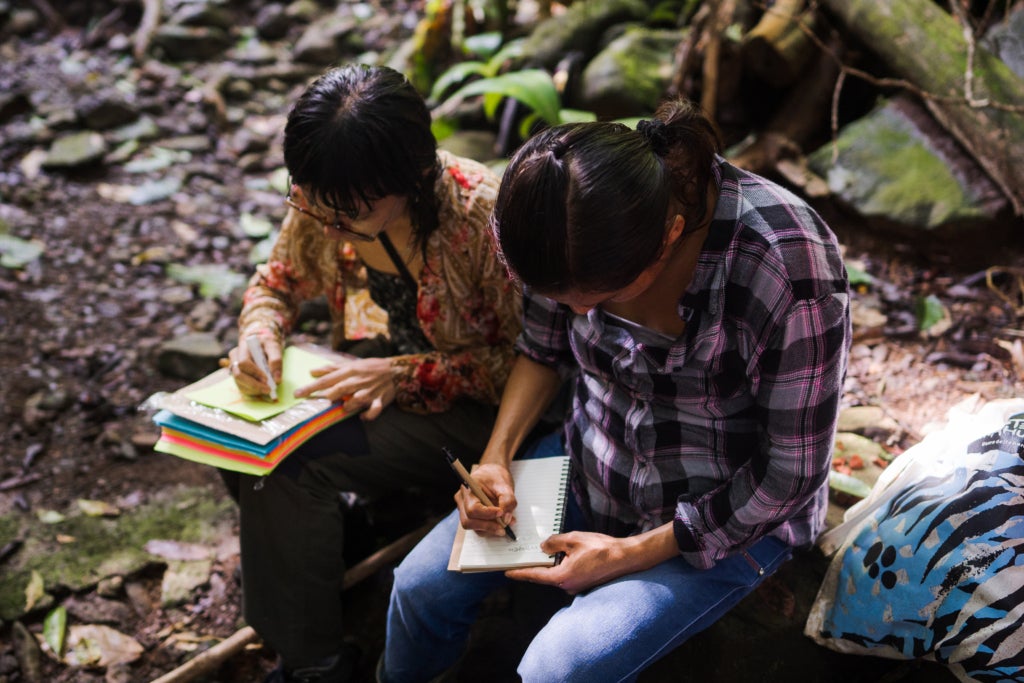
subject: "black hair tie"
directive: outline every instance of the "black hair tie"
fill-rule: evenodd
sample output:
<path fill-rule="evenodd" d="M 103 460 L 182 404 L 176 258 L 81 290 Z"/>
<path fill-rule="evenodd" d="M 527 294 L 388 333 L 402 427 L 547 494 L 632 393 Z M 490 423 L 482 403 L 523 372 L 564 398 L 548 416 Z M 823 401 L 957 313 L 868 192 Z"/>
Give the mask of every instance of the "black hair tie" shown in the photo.
<path fill-rule="evenodd" d="M 655 119 L 642 120 L 636 125 L 636 130 L 650 146 L 653 152 L 659 156 L 664 156 L 668 150 L 669 143 L 666 123 L 660 119 L 654 118 Z"/>

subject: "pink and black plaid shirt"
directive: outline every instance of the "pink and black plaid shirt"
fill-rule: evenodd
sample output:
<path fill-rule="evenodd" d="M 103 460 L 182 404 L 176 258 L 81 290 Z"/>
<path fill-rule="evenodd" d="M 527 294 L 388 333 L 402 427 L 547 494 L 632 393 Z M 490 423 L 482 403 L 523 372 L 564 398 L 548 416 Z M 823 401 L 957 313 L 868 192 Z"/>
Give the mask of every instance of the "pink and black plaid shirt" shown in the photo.
<path fill-rule="evenodd" d="M 677 309 L 687 328 L 675 341 L 623 323 L 596 307 L 584 316 L 527 290 L 524 299 L 524 329 L 517 348 L 531 359 L 576 375 L 571 416 L 565 427 L 566 447 L 574 462 L 573 490 L 589 516 L 592 530 L 621 537 L 649 530 L 672 520 L 680 552 L 693 566 L 704 568 L 770 534 L 796 547 L 812 545 L 823 526 L 827 503 L 829 468 L 851 334 L 848 281 L 835 236 L 812 208 L 780 186 L 718 159 L 714 173 L 721 195 L 691 283 Z"/>

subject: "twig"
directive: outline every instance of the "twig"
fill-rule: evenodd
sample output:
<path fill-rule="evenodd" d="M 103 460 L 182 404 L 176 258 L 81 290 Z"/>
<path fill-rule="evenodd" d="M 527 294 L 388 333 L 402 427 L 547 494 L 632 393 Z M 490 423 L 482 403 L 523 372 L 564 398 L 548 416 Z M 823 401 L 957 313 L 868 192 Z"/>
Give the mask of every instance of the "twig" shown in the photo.
<path fill-rule="evenodd" d="M 962 26 L 962 31 L 967 47 L 964 83 L 964 98 L 970 106 L 977 108 L 988 106 L 989 102 L 988 98 L 980 99 L 975 99 L 973 86 L 974 80 L 974 62 L 976 45 L 975 38 L 967 13 L 960 0 L 954 0 L 950 3 Z"/>
<path fill-rule="evenodd" d="M 159 25 L 162 12 L 162 0 L 143 0 L 143 14 L 138 28 L 133 37 L 133 55 L 136 61 L 141 63 L 148 51 L 151 40 Z"/>
<path fill-rule="evenodd" d="M 56 12 L 48 0 L 32 0 L 35 7 L 44 15 L 51 30 L 57 31 L 64 27 L 64 22 L 60 15 Z"/>
<path fill-rule="evenodd" d="M 0 491 L 5 491 L 10 490 L 24 486 L 44 478 L 45 474 L 40 473 L 18 476 L 7 479 L 0 482 Z"/>
<path fill-rule="evenodd" d="M 152 682 L 153 683 L 185 683 L 217 669 L 221 664 L 241 650 L 258 639 L 257 633 L 247 625 L 228 638 Z M 436 523 L 437 519 L 431 519 L 424 525 L 392 542 L 364 559 L 346 571 L 343 581 L 343 590 L 350 588 L 370 576 L 382 567 L 402 557 L 410 551 L 415 545 Z"/>
<path fill-rule="evenodd" d="M 117 6 L 98 21 L 84 36 L 82 40 L 83 47 L 91 47 L 101 38 L 103 33 L 121 18 L 124 12 L 124 6 Z"/>

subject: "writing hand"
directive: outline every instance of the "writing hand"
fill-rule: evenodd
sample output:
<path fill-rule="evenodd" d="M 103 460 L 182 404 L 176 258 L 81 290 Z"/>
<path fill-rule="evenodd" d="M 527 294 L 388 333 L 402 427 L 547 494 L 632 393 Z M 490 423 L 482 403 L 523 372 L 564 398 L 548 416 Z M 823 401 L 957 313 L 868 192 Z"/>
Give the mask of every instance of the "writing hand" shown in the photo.
<path fill-rule="evenodd" d="M 252 396 L 267 396 L 270 392 L 271 388 L 264 373 L 255 362 L 250 353 L 244 339 L 240 339 L 238 346 L 230 351 L 228 355 L 230 361 L 229 370 L 239 390 L 243 395 Z M 275 383 L 280 383 L 282 370 L 282 348 L 280 342 L 269 332 L 262 332 L 258 335 Z"/>
<path fill-rule="evenodd" d="M 517 503 L 514 494 L 513 480 L 507 467 L 496 464 L 482 464 L 472 470 L 471 475 L 494 504 L 494 508 L 484 504 L 465 487 L 460 487 L 454 498 L 459 510 L 461 523 L 464 528 L 488 536 L 505 536 L 504 526 L 497 520 L 501 519 L 508 525 L 514 524 L 514 511 Z"/>
<path fill-rule="evenodd" d="M 603 534 L 576 531 L 551 536 L 541 544 L 541 549 L 548 554 L 564 553 L 563 559 L 555 567 L 533 567 L 505 571 L 506 576 L 513 579 L 556 586 L 573 595 L 634 571 L 626 546 L 630 539 L 619 539 Z"/>
<path fill-rule="evenodd" d="M 392 377 L 390 358 L 365 358 L 351 360 L 314 369 L 311 373 L 316 380 L 295 390 L 295 397 L 304 397 L 315 394 L 335 402 L 342 402 L 347 410 L 351 412 L 363 410 L 362 419 L 373 420 L 394 400 L 396 392 Z"/>

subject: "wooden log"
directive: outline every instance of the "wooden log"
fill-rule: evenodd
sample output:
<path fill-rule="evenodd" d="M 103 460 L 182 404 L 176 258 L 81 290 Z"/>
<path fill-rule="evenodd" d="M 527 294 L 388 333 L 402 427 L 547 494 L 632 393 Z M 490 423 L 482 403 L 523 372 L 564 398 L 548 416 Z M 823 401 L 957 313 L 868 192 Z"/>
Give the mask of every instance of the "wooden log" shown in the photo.
<path fill-rule="evenodd" d="M 180 666 L 155 680 L 151 683 L 187 683 L 216 670 L 227 660 L 258 639 L 256 632 L 247 625 L 229 637 Z M 343 591 L 348 589 L 370 576 L 384 566 L 401 558 L 411 550 L 433 527 L 438 520 L 431 518 L 427 523 L 378 550 L 347 570 L 343 580 Z"/>
<path fill-rule="evenodd" d="M 822 57 L 808 62 L 795 85 L 791 87 L 786 98 L 767 125 L 750 144 L 737 151 L 730 161 L 738 166 L 759 174 L 776 173 L 781 160 L 802 157 L 809 142 L 828 128 L 830 105 L 833 91 L 839 72 L 838 64 L 834 60 Z M 833 36 L 828 44 L 832 54 L 842 54 L 842 44 L 838 37 Z"/>
<path fill-rule="evenodd" d="M 1008 198 L 1017 216 L 1024 216 L 1024 142 L 1024 80 L 1013 73 L 1005 63 L 983 48 L 976 46 L 955 19 L 931 0 L 822 0 L 821 5 L 844 24 L 920 96 L 935 119 L 964 146 Z"/>
<path fill-rule="evenodd" d="M 779 0 L 763 14 L 760 20 L 743 38 L 742 53 L 744 68 L 772 86 L 781 87 L 793 84 L 811 57 L 816 51 L 814 43 L 808 34 L 814 30 L 817 16 L 814 11 L 804 10 L 804 0 Z"/>

